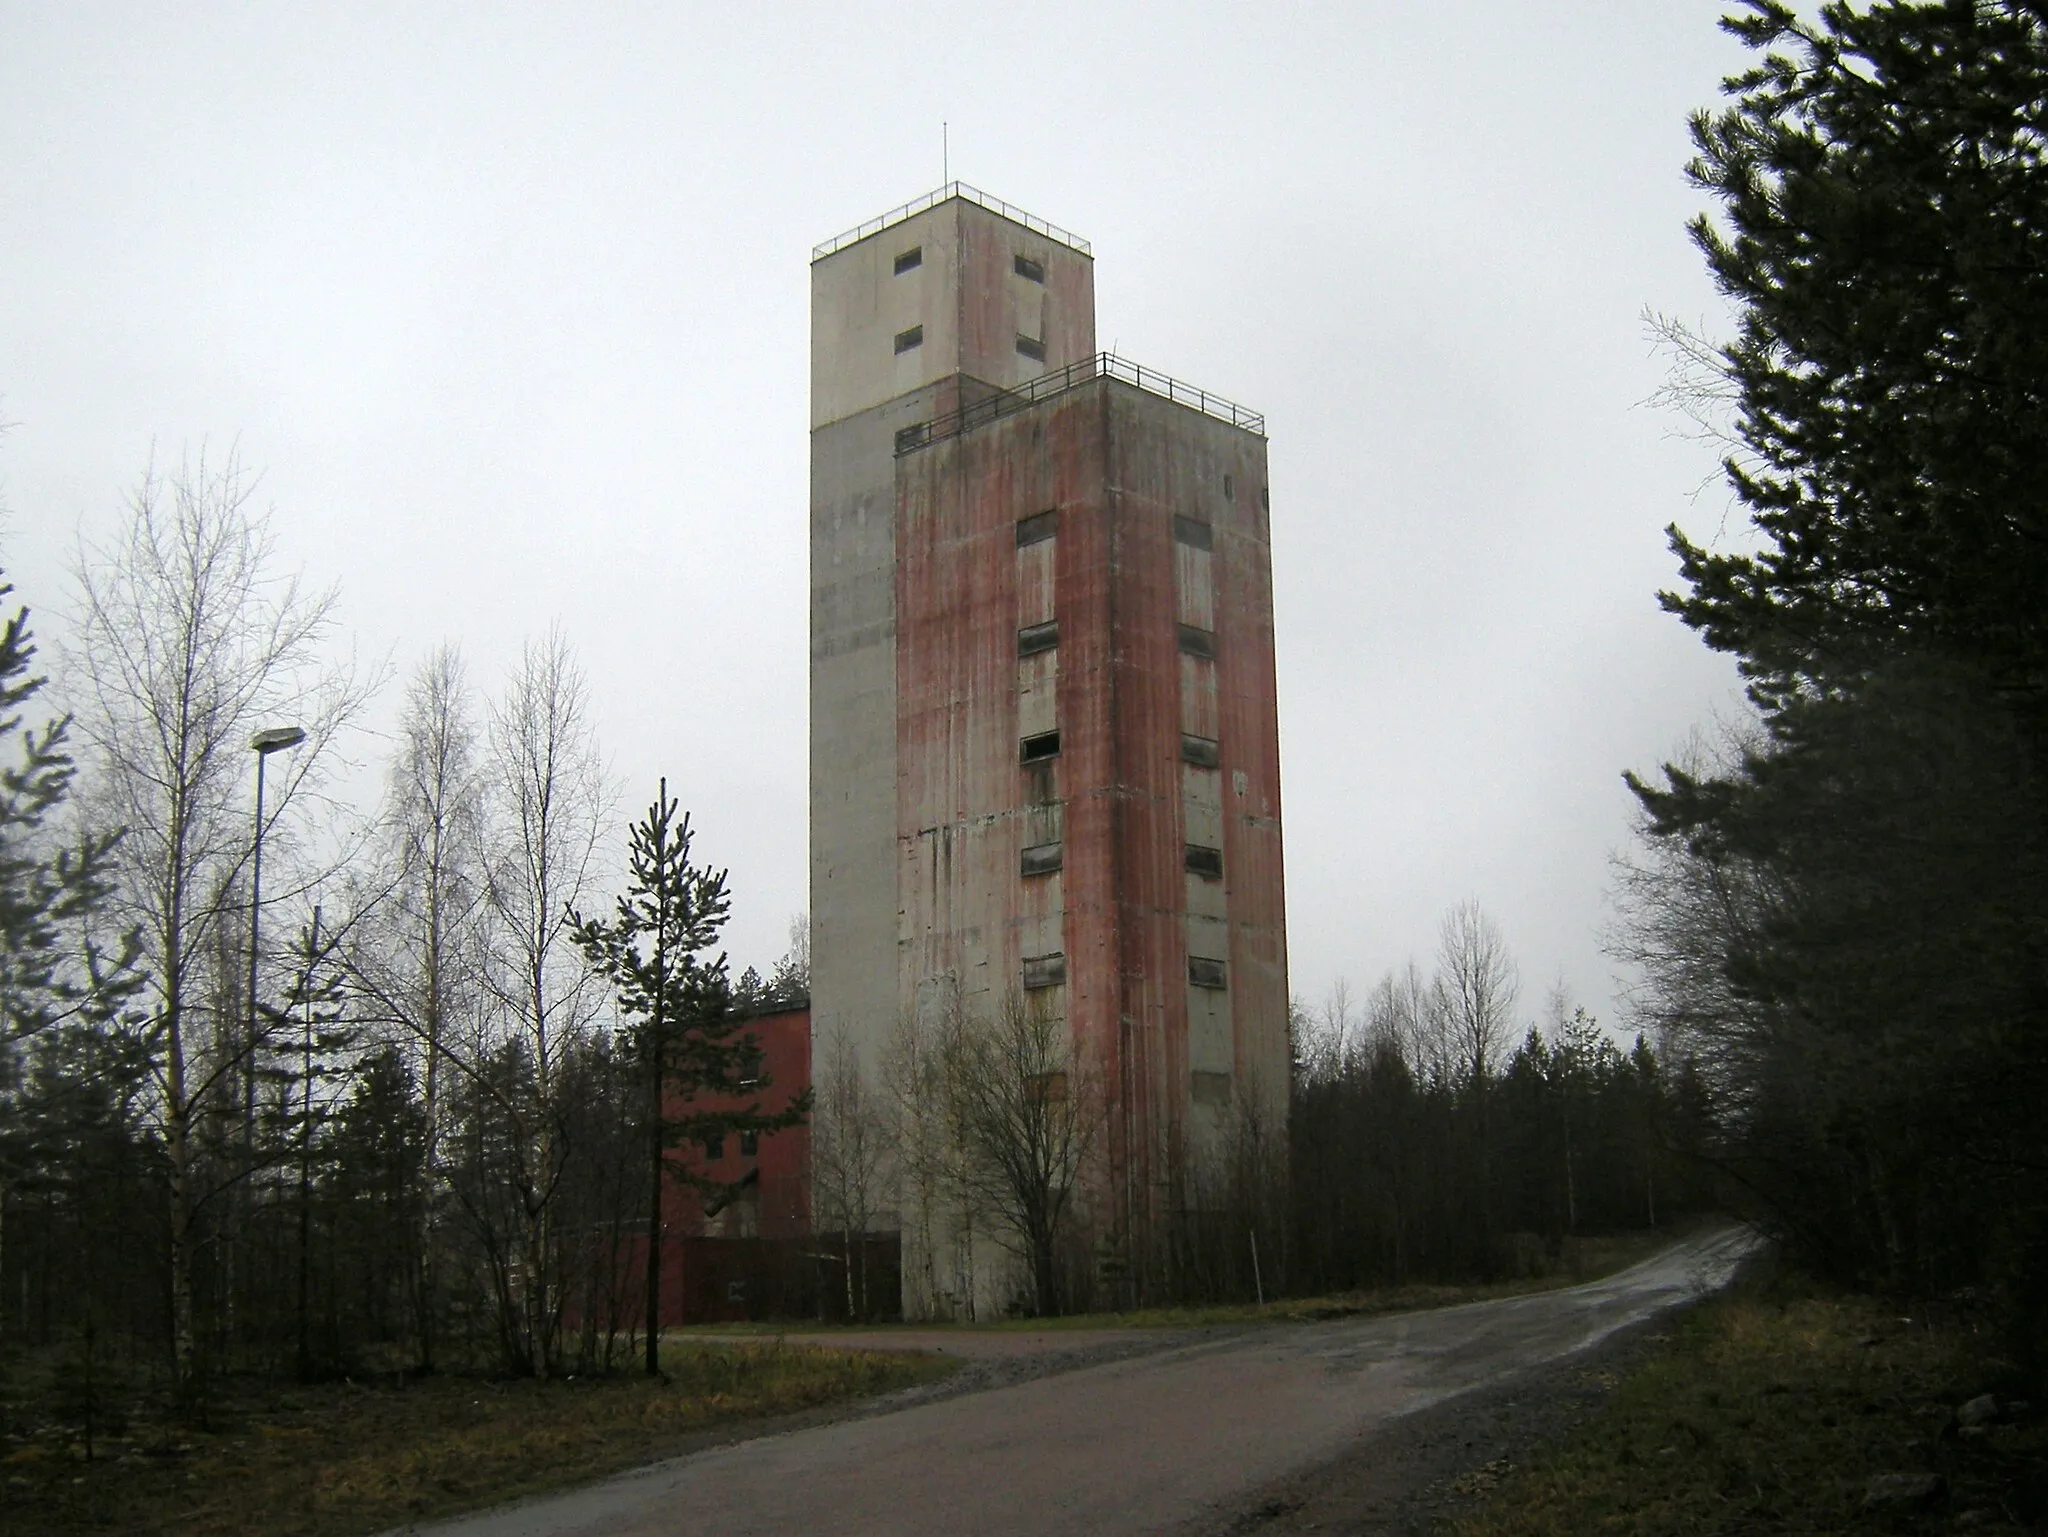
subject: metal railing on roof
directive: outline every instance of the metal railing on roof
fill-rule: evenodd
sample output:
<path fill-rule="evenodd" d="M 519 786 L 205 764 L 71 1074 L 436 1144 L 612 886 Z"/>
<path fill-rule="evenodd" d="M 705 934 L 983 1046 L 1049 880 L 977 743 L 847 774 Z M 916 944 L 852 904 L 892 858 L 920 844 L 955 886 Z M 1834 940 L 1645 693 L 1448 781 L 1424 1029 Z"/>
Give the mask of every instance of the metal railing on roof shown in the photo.
<path fill-rule="evenodd" d="M 1115 379 L 1251 433 L 1264 436 L 1264 416 L 1228 400 L 1107 352 L 1084 358 L 1011 389 L 1001 391 L 929 421 L 902 428 L 895 435 L 895 453 L 900 456 L 969 431 L 1100 378 Z"/>
<path fill-rule="evenodd" d="M 814 262 L 955 197 L 964 199 L 1069 247 L 1084 255 L 1092 255 L 1092 248 L 1087 240 L 963 182 L 952 181 L 920 198 L 867 221 L 813 248 Z"/>

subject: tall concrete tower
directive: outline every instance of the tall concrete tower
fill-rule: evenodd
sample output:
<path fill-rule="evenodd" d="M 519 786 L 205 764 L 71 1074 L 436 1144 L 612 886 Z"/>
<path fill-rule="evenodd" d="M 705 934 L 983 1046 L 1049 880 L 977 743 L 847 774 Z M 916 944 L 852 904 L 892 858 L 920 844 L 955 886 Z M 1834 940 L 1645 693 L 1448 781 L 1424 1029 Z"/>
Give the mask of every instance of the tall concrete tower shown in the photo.
<path fill-rule="evenodd" d="M 959 1010 L 992 1018 L 1013 998 L 1065 1020 L 1077 1060 L 1104 1089 L 1110 1106 L 1089 1218 L 1134 1264 L 1202 1194 L 1199 1166 L 1254 1114 L 1271 1133 L 1284 1125 L 1289 1053 L 1266 451 L 1260 416 L 1095 349 L 1092 257 L 1086 241 L 956 182 L 816 248 L 812 269 L 811 919 L 814 1040 L 852 1039 L 872 1071 L 899 1021 Z M 906 1307 L 921 1313 L 1001 1300 L 1005 1276 L 965 1247 L 906 1230 Z"/>

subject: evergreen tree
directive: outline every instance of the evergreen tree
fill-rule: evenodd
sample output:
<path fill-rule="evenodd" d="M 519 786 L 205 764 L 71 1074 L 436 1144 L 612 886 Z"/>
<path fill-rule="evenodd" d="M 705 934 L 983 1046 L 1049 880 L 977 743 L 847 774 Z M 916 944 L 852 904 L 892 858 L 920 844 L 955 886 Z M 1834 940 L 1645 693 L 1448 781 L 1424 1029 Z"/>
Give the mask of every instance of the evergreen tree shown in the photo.
<path fill-rule="evenodd" d="M 709 1195 L 727 1193 L 731 1187 L 695 1173 L 667 1157 L 670 1149 L 688 1141 L 706 1142 L 730 1134 L 772 1131 L 801 1122 L 805 1106 L 800 1099 L 779 1112 L 763 1112 L 757 1093 L 768 1084 L 760 1069 L 760 1052 L 735 1001 L 724 954 L 710 954 L 730 911 L 725 872 L 698 867 L 691 859 L 692 832 L 687 815 L 677 824 L 677 802 L 667 796 L 665 778 L 644 818 L 630 829 L 628 890 L 618 898 L 611 921 L 573 915 L 572 934 L 593 968 L 613 986 L 645 1075 L 649 1200 L 645 1287 L 645 1364 L 648 1375 L 659 1375 L 661 1220 L 665 1182 L 670 1176 L 687 1180 Z M 718 1096 L 726 1105 L 706 1104 L 699 1096 Z"/>
<path fill-rule="evenodd" d="M 68 749 L 69 717 L 59 717 L 34 728 L 24 722 L 24 711 L 48 680 L 32 671 L 36 651 L 25 606 L 8 617 L 0 631 L 0 752 L 11 742 L 15 760 L 0 766 L 0 1052 L 92 1007 L 106 1008 L 135 985 L 125 977 L 137 949 L 132 939 L 108 956 L 81 930 L 85 919 L 109 891 L 111 853 L 119 834 L 87 835 L 66 847 L 59 844 L 49 823 L 70 792 L 77 768 Z M 0 600 L 12 594 L 13 586 L 0 582 Z"/>
<path fill-rule="evenodd" d="M 2048 1288 L 2048 1156 L 2035 1108 L 2048 1084 L 2048 605 L 2048 196 L 2041 103 L 2048 98 L 2048 9 L 2035 0 L 1826 5 L 1811 23 L 1777 0 L 1752 0 L 1723 26 L 1765 57 L 1728 83 L 1731 106 L 1695 116 L 1692 179 L 1721 205 L 1692 231 L 1739 324 L 1722 356 L 1737 412 L 1727 478 L 1762 539 L 1754 553 L 1713 553 L 1671 530 L 1687 590 L 1662 600 L 1709 644 L 1736 656 L 1766 729 L 1717 765 L 1666 768 L 1660 786 L 1634 780 L 1657 873 L 1633 884 L 1632 948 L 1652 962 L 1653 1009 L 1702 1065 L 1729 1125 L 1722 1151 L 1764 1212 L 1810 1259 L 1843 1276 L 1924 1288 L 2010 1265 L 2025 1287 Z M 1671 945 L 1671 917 L 1711 894 L 1712 963 L 1695 967 Z"/>
<path fill-rule="evenodd" d="M 1943 3 L 1828 4 L 1814 25 L 1777 0 L 1750 0 L 1749 14 L 1722 24 L 1766 59 L 1727 83 L 1734 105 L 1694 117 L 1693 181 L 1720 201 L 1722 223 L 1702 214 L 1691 228 L 1718 285 L 1738 308 L 1739 332 L 1723 354 L 1740 409 L 1728 479 L 1765 539 L 1758 554 L 1712 554 L 1671 529 L 1689 591 L 1663 600 L 1714 647 L 1735 653 L 1766 708 L 1840 685 L 1905 642 L 1939 645 L 2038 702 L 2048 672 L 2048 342 L 2048 195 L 2041 104 L 2048 95 L 2048 10 L 2035 0 L 1947 0 Z"/>

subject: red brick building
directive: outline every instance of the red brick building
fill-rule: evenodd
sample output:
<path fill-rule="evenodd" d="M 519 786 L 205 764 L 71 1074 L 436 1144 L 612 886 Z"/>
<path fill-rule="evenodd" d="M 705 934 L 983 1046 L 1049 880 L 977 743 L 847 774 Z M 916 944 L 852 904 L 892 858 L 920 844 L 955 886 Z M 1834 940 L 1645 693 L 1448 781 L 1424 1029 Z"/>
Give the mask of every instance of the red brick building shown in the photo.
<path fill-rule="evenodd" d="M 776 1132 L 723 1138 L 711 1145 L 692 1143 L 676 1148 L 670 1157 L 679 1170 L 738 1186 L 730 1195 L 709 1200 L 684 1179 L 671 1179 L 665 1186 L 663 1216 L 662 1318 L 668 1326 L 773 1316 L 803 1316 L 815 1311 L 817 1284 L 808 1260 L 807 1127 L 799 1126 Z M 765 1084 L 758 1095 L 701 1096 L 694 1102 L 699 1108 L 781 1110 L 810 1083 L 810 1009 L 806 1004 L 757 1015 L 746 1027 L 762 1049 Z"/>

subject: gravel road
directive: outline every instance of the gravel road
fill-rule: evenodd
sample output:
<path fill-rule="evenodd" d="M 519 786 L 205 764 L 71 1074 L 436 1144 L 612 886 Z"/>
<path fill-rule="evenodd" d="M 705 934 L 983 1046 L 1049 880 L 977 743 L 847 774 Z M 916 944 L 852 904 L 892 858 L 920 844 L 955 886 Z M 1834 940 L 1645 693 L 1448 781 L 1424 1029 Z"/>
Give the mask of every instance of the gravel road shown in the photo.
<path fill-rule="evenodd" d="M 982 1390 L 925 1396 L 894 1410 L 720 1446 L 567 1493 L 423 1529 L 437 1537 L 717 1537 L 788 1533 L 1136 1533 L 1301 1530 L 1306 1509 L 1338 1483 L 1356 1493 L 1369 1483 L 1377 1452 L 1413 1460 L 1420 1429 L 1445 1421 L 1449 1401 L 1473 1394 L 1469 1408 L 1492 1414 L 1517 1383 L 1559 1380 L 1558 1368 L 1624 1331 L 1724 1284 L 1754 1242 L 1744 1229 L 1720 1228 L 1698 1234 L 1613 1277 L 1569 1289 L 1416 1314 L 1173 1337 L 1160 1348 L 1121 1338 L 1094 1346 L 1112 1358 L 1077 1365 L 1075 1335 L 1045 1336 L 1071 1369 L 1035 1376 L 1019 1370 L 1029 1355 L 972 1364 L 959 1375 Z"/>

